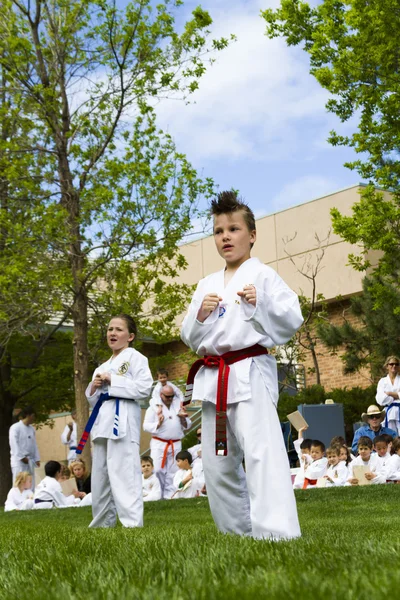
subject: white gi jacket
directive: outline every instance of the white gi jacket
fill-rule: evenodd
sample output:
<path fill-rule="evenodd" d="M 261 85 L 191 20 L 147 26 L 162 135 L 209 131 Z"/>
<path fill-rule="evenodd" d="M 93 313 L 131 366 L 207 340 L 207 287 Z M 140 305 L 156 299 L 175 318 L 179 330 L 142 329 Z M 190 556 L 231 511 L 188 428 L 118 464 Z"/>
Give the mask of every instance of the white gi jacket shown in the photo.
<path fill-rule="evenodd" d="M 209 355 L 221 355 L 227 352 L 247 348 L 257 344 L 267 348 L 286 343 L 294 334 L 303 322 L 297 295 L 291 290 L 273 269 L 265 265 L 257 258 L 250 258 L 241 265 L 225 287 L 224 282 L 224 270 L 210 275 L 199 282 L 188 311 L 182 325 L 181 335 L 183 342 L 200 356 Z M 250 365 L 255 362 L 274 403 L 278 401 L 278 387 L 276 361 L 272 355 L 264 355 L 245 359 L 230 366 L 230 370 L 227 400 L 227 404 L 247 400 L 251 397 L 250 374 Z M 192 399 L 197 400 L 204 400 L 216 403 L 218 370 L 201 367 L 195 378 Z M 202 324 L 197 319 L 197 315 L 204 297 L 207 293 L 215 293 L 222 297 L 220 304 Z M 256 286 L 257 302 L 256 308 L 240 298 L 236 293 L 249 284 Z"/>
<path fill-rule="evenodd" d="M 348 466 L 348 479 L 354 479 L 353 468 L 354 466 L 361 465 L 367 466 L 371 472 L 376 474 L 378 476 L 371 480 L 371 484 L 379 484 L 386 483 L 386 473 L 381 471 L 380 466 L 377 455 L 372 452 L 369 461 L 363 461 L 361 456 L 356 457 Z"/>
<path fill-rule="evenodd" d="M 386 467 L 386 471 L 385 475 L 387 480 L 394 481 L 400 481 L 400 456 L 397 454 L 393 454 L 388 461 Z"/>
<path fill-rule="evenodd" d="M 326 476 L 330 477 L 333 481 L 327 480 L 326 488 L 327 487 L 344 486 L 348 479 L 348 468 L 346 465 L 345 461 L 340 461 L 337 465 L 333 466 L 329 466 L 326 472 Z"/>
<path fill-rule="evenodd" d="M 28 465 L 20 464 L 23 458 L 28 457 L 30 461 L 35 463 L 40 461 L 40 457 L 36 441 L 35 430 L 32 425 L 25 425 L 21 420 L 11 426 L 9 432 L 9 439 L 11 455 L 11 467 L 21 466 L 21 470 L 29 470 Z"/>
<path fill-rule="evenodd" d="M 162 495 L 161 486 L 159 480 L 154 473 L 150 476 L 146 480 L 142 474 L 143 501 L 155 501 L 160 500 Z"/>
<path fill-rule="evenodd" d="M 191 470 L 178 469 L 174 476 L 173 482 L 175 489 L 175 491 L 172 497 L 173 499 L 186 498 L 193 498 L 198 496 L 202 487 L 202 482 L 198 478 L 193 475 L 193 479 L 186 483 L 183 488 L 179 488 L 180 483 L 188 476 Z"/>
<path fill-rule="evenodd" d="M 73 495 L 67 496 L 64 495 L 60 484 L 55 478 L 47 476 L 38 484 L 35 490 L 34 500 L 38 499 L 42 501 L 42 502 L 34 504 L 34 508 L 68 507 L 74 506 L 75 504 L 79 504 L 80 500 L 75 498 Z"/>
<path fill-rule="evenodd" d="M 316 480 L 325 475 L 327 471 L 328 465 L 328 461 L 326 457 L 322 457 L 321 459 L 315 460 L 305 468 L 305 478 L 313 480 Z"/>
<path fill-rule="evenodd" d="M 77 426 L 76 422 L 73 422 L 73 426 L 70 438 L 70 440 L 67 439 L 70 429 L 68 425 L 66 425 L 61 435 L 61 440 L 62 444 L 69 446 L 69 450 L 67 458 L 69 462 L 73 461 L 76 457 L 77 439 Z"/>
<path fill-rule="evenodd" d="M 181 409 L 179 400 L 176 397 L 171 404 L 169 410 L 160 397 L 159 401 L 152 399 L 149 407 L 146 411 L 143 424 L 143 429 L 151 434 L 164 440 L 179 440 L 183 438 L 186 430 L 190 429 L 191 425 L 191 421 L 189 417 L 186 417 L 186 427 L 182 426 L 180 418 L 177 416 Z M 163 412 L 164 420 L 160 427 L 157 429 L 159 411 Z"/>
<path fill-rule="evenodd" d="M 100 438 L 119 439 L 126 436 L 128 422 L 132 442 L 140 443 L 140 430 L 141 410 L 138 401 L 147 399 L 150 393 L 153 380 L 148 364 L 148 359 L 136 350 L 132 348 L 126 348 L 115 357 L 112 357 L 94 371 L 92 381 L 97 374 L 111 373 L 111 385 L 105 385 L 90 396 L 91 383 L 87 386 L 86 396 L 92 408 L 94 407 L 101 394 L 107 392 L 111 397 L 122 399 L 119 404 L 119 434 L 115 435 L 113 431 L 116 405 L 115 400 L 109 400 L 104 402 L 101 407 L 99 413 L 91 431 L 92 439 Z"/>
<path fill-rule="evenodd" d="M 33 490 L 24 490 L 20 491 L 18 487 L 13 487 L 9 492 L 5 503 L 5 507 L 4 511 L 6 512 L 14 510 L 25 510 L 33 507 L 33 502 L 26 502 L 33 498 Z"/>
<path fill-rule="evenodd" d="M 376 400 L 379 405 L 385 407 L 387 413 L 388 411 L 388 427 L 393 429 L 398 432 L 400 428 L 399 407 L 390 408 L 391 403 L 400 403 L 400 399 L 395 399 L 392 397 L 387 395 L 387 392 L 396 392 L 400 394 L 400 375 L 396 375 L 393 385 L 391 382 L 389 375 L 380 379 L 378 383 L 376 396 Z M 391 420 L 395 422 L 396 426 L 394 427 L 390 425 Z"/>

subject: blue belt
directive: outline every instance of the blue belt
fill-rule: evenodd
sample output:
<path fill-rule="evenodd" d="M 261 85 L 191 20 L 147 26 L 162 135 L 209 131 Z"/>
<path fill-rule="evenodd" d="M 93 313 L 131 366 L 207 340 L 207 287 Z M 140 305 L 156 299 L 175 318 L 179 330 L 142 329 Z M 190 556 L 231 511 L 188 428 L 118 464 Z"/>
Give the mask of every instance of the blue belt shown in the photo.
<path fill-rule="evenodd" d="M 113 431 L 114 435 L 119 436 L 119 404 L 120 400 L 118 398 L 110 397 L 108 393 L 102 393 L 93 409 L 93 410 L 86 425 L 80 441 L 76 450 L 76 454 L 81 454 L 84 448 L 89 437 L 90 432 L 97 418 L 100 409 L 104 401 L 111 400 L 115 400 L 116 404 L 114 422 Z"/>
<path fill-rule="evenodd" d="M 39 499 L 35 499 L 34 502 L 34 504 L 45 503 L 53 503 L 53 500 L 52 499 L 48 500 Z"/>
<path fill-rule="evenodd" d="M 389 423 L 388 415 L 391 409 L 395 407 L 396 407 L 400 408 L 400 402 L 393 402 L 386 408 L 385 425 L 385 427 L 388 427 L 388 421 Z M 398 419 L 399 420 L 400 422 L 400 419 Z"/>

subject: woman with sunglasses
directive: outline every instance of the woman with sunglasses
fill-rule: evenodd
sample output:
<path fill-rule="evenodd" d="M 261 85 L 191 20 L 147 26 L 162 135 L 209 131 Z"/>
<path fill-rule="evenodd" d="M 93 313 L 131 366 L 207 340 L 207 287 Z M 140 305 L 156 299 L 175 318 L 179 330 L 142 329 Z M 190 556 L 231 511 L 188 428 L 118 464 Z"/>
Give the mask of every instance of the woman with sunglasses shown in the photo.
<path fill-rule="evenodd" d="M 398 437 L 400 434 L 400 379 L 399 369 L 400 361 L 397 356 L 389 356 L 386 360 L 384 366 L 387 372 L 386 376 L 380 379 L 377 389 L 376 400 L 379 405 L 385 407 L 386 411 L 385 423 L 385 427 L 388 427 L 396 432 Z"/>

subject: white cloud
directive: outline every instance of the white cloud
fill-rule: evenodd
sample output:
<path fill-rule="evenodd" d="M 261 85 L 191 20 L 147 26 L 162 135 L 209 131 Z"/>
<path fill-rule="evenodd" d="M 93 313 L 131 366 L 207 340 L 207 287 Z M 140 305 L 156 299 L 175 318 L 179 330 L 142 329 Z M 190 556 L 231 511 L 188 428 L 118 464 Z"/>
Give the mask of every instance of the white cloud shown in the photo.
<path fill-rule="evenodd" d="M 316 175 L 307 175 L 296 179 L 284 186 L 276 196 L 272 199 L 270 207 L 271 212 L 279 211 L 292 206 L 324 196 L 337 190 L 337 183 L 332 179 Z"/>
<path fill-rule="evenodd" d="M 197 102 L 186 107 L 183 103 L 164 101 L 156 108 L 163 127 L 167 127 L 176 140 L 179 148 L 186 152 L 192 160 L 216 158 L 266 160 L 275 159 L 296 153 L 308 121 L 318 122 L 326 119 L 325 103 L 328 96 L 308 73 L 308 61 L 302 50 L 287 47 L 282 39 L 270 40 L 265 36 L 266 23 L 260 16 L 260 8 L 276 3 L 255 1 L 245 3 L 224 1 L 216 3 L 216 11 L 210 11 L 214 19 L 213 37 L 221 37 L 234 33 L 239 39 L 227 49 L 217 55 L 217 61 L 200 81 L 200 88 L 192 98 Z"/>

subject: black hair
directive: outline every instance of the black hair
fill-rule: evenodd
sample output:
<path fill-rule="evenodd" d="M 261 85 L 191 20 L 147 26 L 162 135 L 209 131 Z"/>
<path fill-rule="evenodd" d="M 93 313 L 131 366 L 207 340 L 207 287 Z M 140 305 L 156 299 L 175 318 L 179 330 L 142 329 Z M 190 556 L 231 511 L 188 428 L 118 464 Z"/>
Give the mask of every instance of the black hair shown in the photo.
<path fill-rule="evenodd" d="M 367 446 L 368 448 L 372 449 L 373 445 L 372 440 L 367 436 L 361 436 L 358 441 L 357 443 L 357 447 L 363 446 Z"/>
<path fill-rule="evenodd" d="M 322 452 L 325 452 L 325 444 L 319 440 L 312 440 L 311 445 L 312 447 L 316 447 L 321 448 Z"/>
<path fill-rule="evenodd" d="M 112 318 L 116 319 L 116 318 L 124 320 L 127 326 L 129 333 L 133 333 L 136 338 L 137 332 L 137 326 L 135 320 L 129 315 L 124 313 L 120 313 L 120 314 L 113 316 Z M 128 343 L 131 345 L 132 341 Z"/>
<path fill-rule="evenodd" d="M 382 442 L 388 445 L 388 442 L 386 438 L 382 435 L 377 435 L 373 440 L 373 445 L 375 445 L 377 443 Z"/>
<path fill-rule="evenodd" d="M 249 231 L 251 232 L 256 230 L 256 226 L 254 213 L 244 201 L 240 198 L 238 196 L 237 192 L 233 191 L 223 191 L 217 195 L 217 198 L 211 201 L 210 212 L 212 216 L 218 216 L 224 214 L 231 214 L 235 212 L 242 211 L 244 220 Z"/>
<path fill-rule="evenodd" d="M 303 450 L 309 450 L 311 449 L 312 441 L 310 438 L 306 438 L 305 440 L 304 438 L 300 445 L 300 449 Z"/>
<path fill-rule="evenodd" d="M 393 442 L 394 437 L 389 434 L 381 434 L 380 437 L 388 444 L 392 442 Z"/>
<path fill-rule="evenodd" d="M 61 472 L 62 466 L 58 461 L 55 461 L 51 460 L 46 463 L 44 467 L 45 475 L 54 478 L 58 472 Z"/>
<path fill-rule="evenodd" d="M 191 465 L 193 460 L 190 452 L 186 450 L 182 450 L 176 454 L 176 460 L 183 460 L 187 459 L 189 463 L 189 465 Z"/>
<path fill-rule="evenodd" d="M 164 368 L 158 368 L 157 370 L 157 374 L 160 375 L 166 375 L 168 378 L 168 371 Z"/>
<path fill-rule="evenodd" d="M 154 462 L 151 456 L 147 455 L 141 457 L 141 463 L 146 462 L 150 463 L 153 467 L 154 466 Z"/>
<path fill-rule="evenodd" d="M 36 410 L 31 406 L 25 406 L 21 411 L 19 415 L 22 419 L 26 418 L 27 416 L 36 415 Z"/>

